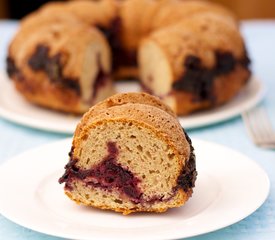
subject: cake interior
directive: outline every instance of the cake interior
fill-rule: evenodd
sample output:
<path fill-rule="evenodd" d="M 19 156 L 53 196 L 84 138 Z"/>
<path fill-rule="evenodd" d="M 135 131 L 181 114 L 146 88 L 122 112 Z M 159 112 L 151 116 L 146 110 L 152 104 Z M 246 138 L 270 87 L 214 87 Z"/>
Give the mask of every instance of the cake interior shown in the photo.
<path fill-rule="evenodd" d="M 72 148 L 71 159 L 69 163 L 66 167 L 66 171 L 60 182 L 65 182 L 65 192 L 76 202 L 108 209 L 123 209 L 127 212 L 132 210 L 139 211 L 152 211 L 155 209 L 161 209 L 164 211 L 168 208 L 178 204 L 182 201 L 179 190 L 184 188 L 180 185 L 179 177 L 183 170 L 176 164 L 179 160 L 174 151 L 168 144 L 156 136 L 152 135 L 152 131 L 133 122 L 116 121 L 112 122 L 98 124 L 86 135 L 82 136 L 82 140 L 80 148 L 76 151 Z"/>

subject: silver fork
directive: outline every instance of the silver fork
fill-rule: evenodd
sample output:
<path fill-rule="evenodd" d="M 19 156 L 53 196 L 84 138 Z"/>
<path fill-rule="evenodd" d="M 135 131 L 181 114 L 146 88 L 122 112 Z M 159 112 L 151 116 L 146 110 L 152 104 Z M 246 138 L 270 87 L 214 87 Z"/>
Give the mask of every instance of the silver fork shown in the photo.
<path fill-rule="evenodd" d="M 246 129 L 248 133 L 252 139 L 255 144 L 259 146 L 264 148 L 275 149 L 275 132 L 273 128 L 270 120 L 265 109 L 261 106 L 254 108 L 243 113 L 242 115 L 243 121 L 244 119 Z"/>

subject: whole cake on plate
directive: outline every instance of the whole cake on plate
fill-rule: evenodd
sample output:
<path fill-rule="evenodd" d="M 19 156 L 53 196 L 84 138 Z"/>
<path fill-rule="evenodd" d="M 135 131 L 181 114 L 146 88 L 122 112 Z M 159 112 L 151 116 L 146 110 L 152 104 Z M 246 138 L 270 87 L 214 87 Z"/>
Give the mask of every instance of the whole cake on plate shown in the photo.
<path fill-rule="evenodd" d="M 186 115 L 192 112 L 218 106 L 225 103 L 234 97 L 245 85 L 250 77 L 249 60 L 236 17 L 228 10 L 223 7 L 210 2 L 195 0 L 184 1 L 180 0 L 110 0 L 88 1 L 53 2 L 45 5 L 22 20 L 19 30 L 10 44 L 7 61 L 7 70 L 17 89 L 31 102 L 50 108 L 73 113 L 83 113 L 97 102 L 113 94 L 111 79 L 134 77 L 139 78 L 143 90 L 159 97 L 179 115 Z"/>

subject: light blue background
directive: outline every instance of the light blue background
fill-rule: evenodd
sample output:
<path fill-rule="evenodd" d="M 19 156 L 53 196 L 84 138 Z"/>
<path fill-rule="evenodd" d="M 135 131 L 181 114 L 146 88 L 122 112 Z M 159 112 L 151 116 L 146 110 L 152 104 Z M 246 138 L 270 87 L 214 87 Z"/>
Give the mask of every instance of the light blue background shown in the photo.
<path fill-rule="evenodd" d="M 218 240 L 222 239 L 226 240 L 239 239 L 247 240 L 270 239 L 275 239 L 275 151 L 260 149 L 253 145 L 247 135 L 241 118 L 237 117 L 231 120 L 211 126 L 188 131 L 190 136 L 216 142 L 228 146 L 241 152 L 247 155 L 254 160 L 265 169 L 269 176 L 271 183 L 271 192 L 266 202 L 254 213 L 245 219 L 233 225 L 223 229 L 196 237 L 190 238 L 190 240 Z M 252 61 L 252 67 L 254 74 L 263 81 L 267 88 L 267 93 L 263 103 L 266 107 L 273 123 L 275 122 L 275 36 L 275 21 L 253 21 L 251 22 L 243 22 L 241 28 L 247 43 L 247 47 Z M 49 133 L 42 131 L 28 128 L 14 124 L 0 118 L 0 164 L 4 162 L 9 158 L 28 149 L 50 142 L 70 136 L 61 134 Z M 11 240 L 30 240 L 37 239 L 49 240 L 60 239 L 35 232 L 17 225 L 0 215 L 0 239 Z M 6 21 L 0 21 L 0 70 L 4 69 L 6 52 L 8 43 L 18 26 L 16 22 Z M 2 198 L 4 193 L 0 192 Z"/>

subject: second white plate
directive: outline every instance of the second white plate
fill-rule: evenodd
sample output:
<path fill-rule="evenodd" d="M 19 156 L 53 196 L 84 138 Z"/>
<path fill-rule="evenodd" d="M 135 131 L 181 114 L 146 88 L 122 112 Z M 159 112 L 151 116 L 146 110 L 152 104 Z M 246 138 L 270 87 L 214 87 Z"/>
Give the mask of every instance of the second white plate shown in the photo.
<path fill-rule="evenodd" d="M 0 73 L 0 83 L 1 87 L 0 102 L 0 116 L 15 123 L 38 129 L 49 131 L 72 134 L 75 130 L 76 126 L 80 119 L 80 117 L 78 117 L 53 111 L 35 106 L 26 101 L 15 89 L 8 77 L 4 73 Z M 212 110 L 208 110 L 192 114 L 192 115 L 184 117 L 179 117 L 179 120 L 182 126 L 186 129 L 200 127 L 212 124 L 232 118 L 251 108 L 261 101 L 264 95 L 264 88 L 262 82 L 253 76 L 249 83 L 233 100 L 222 106 Z M 140 88 L 138 84 L 134 82 L 116 82 L 116 88 L 118 92 L 129 92 L 140 91 Z"/>
<path fill-rule="evenodd" d="M 0 169 L 0 213 L 4 216 L 18 224 L 43 233 L 67 238 L 87 240 L 92 239 L 152 239 L 173 239 L 194 236 L 219 229 L 241 220 L 256 210 L 265 200 L 268 194 L 270 185 L 267 175 L 254 161 L 235 151 L 217 144 L 199 140 L 193 140 L 197 159 L 198 177 L 192 198 L 183 207 L 172 209 L 162 214 L 145 213 L 133 214 L 126 216 L 109 211 L 105 211 L 76 205 L 63 193 L 63 186 L 58 184 L 58 179 L 64 172 L 64 166 L 67 161 L 67 153 L 70 149 L 71 139 L 67 139 L 38 148 L 22 154 L 5 163 Z"/>

